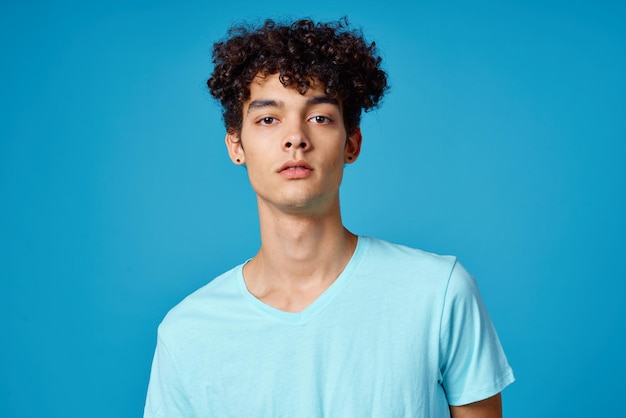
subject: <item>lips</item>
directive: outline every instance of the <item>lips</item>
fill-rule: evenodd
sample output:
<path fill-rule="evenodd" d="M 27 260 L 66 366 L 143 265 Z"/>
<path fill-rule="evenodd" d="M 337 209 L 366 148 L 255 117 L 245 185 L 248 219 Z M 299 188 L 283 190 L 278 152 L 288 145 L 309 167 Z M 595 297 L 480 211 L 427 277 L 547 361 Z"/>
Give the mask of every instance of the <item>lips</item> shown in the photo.
<path fill-rule="evenodd" d="M 282 165 L 278 171 L 278 172 L 282 172 L 286 170 L 296 170 L 300 169 L 305 170 L 312 170 L 312 168 L 309 164 L 302 160 L 298 160 L 300 161 L 289 161 Z"/>
<path fill-rule="evenodd" d="M 281 175 L 287 178 L 292 179 L 299 179 L 308 177 L 313 170 L 313 169 L 309 164 L 302 160 L 297 161 L 289 161 L 282 165 L 278 171 Z"/>

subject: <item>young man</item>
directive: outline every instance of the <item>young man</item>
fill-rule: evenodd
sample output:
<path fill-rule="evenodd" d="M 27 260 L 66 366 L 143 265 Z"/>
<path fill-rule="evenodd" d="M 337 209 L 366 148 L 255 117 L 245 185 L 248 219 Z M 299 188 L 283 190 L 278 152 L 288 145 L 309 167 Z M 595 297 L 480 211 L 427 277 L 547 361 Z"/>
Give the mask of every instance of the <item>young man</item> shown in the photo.
<path fill-rule="evenodd" d="M 261 28 L 232 28 L 227 39 L 214 46 L 214 74 L 207 82 L 212 94 L 223 103 L 228 154 L 235 165 L 245 165 L 258 202 L 262 244 L 256 256 L 222 275 L 192 294 L 170 311 L 160 326 L 144 417 L 501 417 L 500 391 L 514 380 L 493 327 L 481 301 L 474 280 L 453 257 L 440 256 L 353 234 L 343 226 L 339 203 L 339 189 L 345 164 L 355 163 L 361 148 L 360 115 L 378 104 L 388 85 L 373 43 L 368 45 L 358 32 L 349 30 L 345 21 L 327 25 L 302 20 L 286 26 L 267 21 Z"/>

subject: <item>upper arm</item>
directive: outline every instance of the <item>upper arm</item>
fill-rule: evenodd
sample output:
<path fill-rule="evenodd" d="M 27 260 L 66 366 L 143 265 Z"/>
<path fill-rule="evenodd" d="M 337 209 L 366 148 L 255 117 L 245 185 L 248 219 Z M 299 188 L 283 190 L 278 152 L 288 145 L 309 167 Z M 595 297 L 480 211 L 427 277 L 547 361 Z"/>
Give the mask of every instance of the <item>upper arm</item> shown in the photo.
<path fill-rule="evenodd" d="M 194 416 L 193 411 L 185 393 L 179 378 L 178 371 L 173 359 L 159 335 L 153 360 L 144 410 L 144 418 L 161 417 L 187 417 Z"/>
<path fill-rule="evenodd" d="M 487 399 L 465 405 L 457 406 L 450 406 L 451 418 L 502 418 L 502 408 L 501 395 L 498 394 Z"/>
<path fill-rule="evenodd" d="M 469 405 L 478 400 L 485 400 L 500 392 L 513 381 L 514 377 L 486 308 L 480 296 L 476 282 L 470 274 L 457 262 L 451 272 L 444 299 L 440 332 L 440 360 L 439 367 L 441 382 L 445 390 L 449 405 Z"/>

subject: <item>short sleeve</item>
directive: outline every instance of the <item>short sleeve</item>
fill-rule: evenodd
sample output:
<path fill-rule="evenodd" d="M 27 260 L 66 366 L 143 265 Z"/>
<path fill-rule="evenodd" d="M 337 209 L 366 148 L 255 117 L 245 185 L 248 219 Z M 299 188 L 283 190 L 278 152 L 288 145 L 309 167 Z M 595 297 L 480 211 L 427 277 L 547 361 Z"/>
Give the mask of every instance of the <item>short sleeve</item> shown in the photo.
<path fill-rule="evenodd" d="M 463 267 L 460 263 L 456 262 L 450 275 L 445 297 L 442 315 L 440 334 L 440 370 L 442 382 L 449 404 L 457 406 L 479 401 L 495 395 L 515 380 L 512 369 L 509 365 L 494 327 L 480 296 L 475 280 Z"/>
<path fill-rule="evenodd" d="M 144 413 L 144 418 L 168 418 L 183 417 L 187 418 L 195 416 L 181 384 L 176 366 L 162 339 L 158 336 L 157 345 L 153 360 Z"/>

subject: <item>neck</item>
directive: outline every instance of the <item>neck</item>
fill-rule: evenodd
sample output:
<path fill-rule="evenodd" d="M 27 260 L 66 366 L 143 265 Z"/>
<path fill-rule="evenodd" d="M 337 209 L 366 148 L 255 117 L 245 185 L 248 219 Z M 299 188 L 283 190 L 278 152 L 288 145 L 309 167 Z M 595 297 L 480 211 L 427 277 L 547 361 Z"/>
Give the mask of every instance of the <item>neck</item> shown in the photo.
<path fill-rule="evenodd" d="M 298 311 L 304 308 L 334 282 L 349 261 L 356 247 L 357 237 L 343 227 L 338 202 L 324 214 L 315 216 L 308 215 L 288 214 L 276 211 L 259 202 L 259 214 L 262 244 L 258 254 L 244 267 L 244 275 L 248 288 L 253 295 L 271 305 L 283 310 Z"/>

